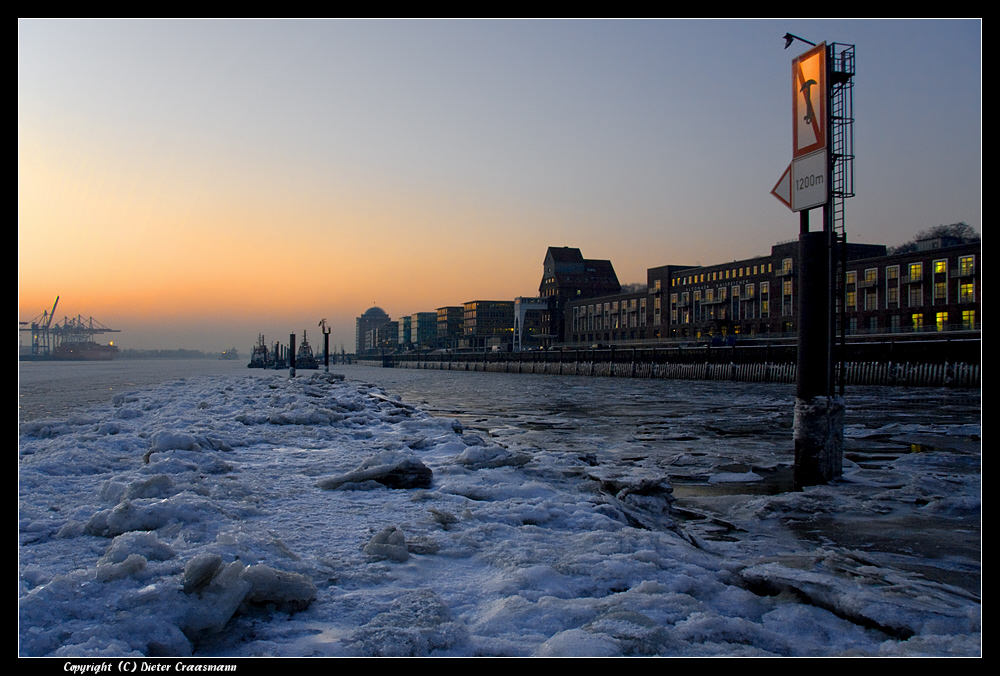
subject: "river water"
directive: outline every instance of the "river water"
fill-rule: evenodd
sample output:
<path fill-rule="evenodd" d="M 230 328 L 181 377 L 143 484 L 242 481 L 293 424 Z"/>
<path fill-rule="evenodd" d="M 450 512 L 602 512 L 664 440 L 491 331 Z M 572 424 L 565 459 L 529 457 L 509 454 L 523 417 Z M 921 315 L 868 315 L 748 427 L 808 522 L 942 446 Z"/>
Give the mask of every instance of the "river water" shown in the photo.
<path fill-rule="evenodd" d="M 337 365 L 330 368 L 352 380 L 369 382 L 432 414 L 458 419 L 464 426 L 521 447 L 607 454 L 621 461 L 654 463 L 668 470 L 676 483 L 701 482 L 716 474 L 753 472 L 782 484 L 793 461 L 792 422 L 794 385 L 716 381 L 662 380 L 446 371 Z M 243 361 L 199 360 L 121 360 L 101 363 L 20 362 L 19 367 L 19 419 L 24 421 L 42 417 L 65 416 L 80 408 L 109 402 L 116 393 L 180 378 L 209 375 L 274 375 L 275 371 L 248 369 Z M 848 389 L 846 427 L 878 428 L 895 423 L 950 426 L 980 423 L 980 391 L 921 388 L 864 387 Z M 866 445 L 872 458 L 904 452 L 917 441 L 910 438 L 894 447 L 847 442 L 846 453 L 862 453 Z M 298 377 L 309 377 L 309 371 L 298 370 Z M 941 443 L 925 440 L 925 447 Z"/>
<path fill-rule="evenodd" d="M 792 420 L 795 389 L 793 385 L 710 381 L 655 380 L 424 370 L 336 364 L 331 371 L 377 386 L 433 415 L 456 419 L 468 430 L 523 452 L 572 452 L 596 466 L 661 473 L 673 484 L 677 513 L 694 533 L 706 539 L 751 539 L 735 517 L 754 495 L 780 495 L 790 491 L 793 462 Z M 865 508 L 881 490 L 880 482 L 898 488 L 910 480 L 892 467 L 902 457 L 925 451 L 943 451 L 949 465 L 934 471 L 955 478 L 957 491 L 977 496 L 979 489 L 981 394 L 979 390 L 869 387 L 847 389 L 845 460 L 877 478 L 840 487 L 838 497 L 858 513 L 815 516 L 801 513 L 788 520 L 798 539 L 885 554 L 890 563 L 973 591 L 981 584 L 979 507 L 954 519 L 927 518 L 899 501 L 894 503 L 892 521 L 881 520 L 876 532 L 866 527 Z M 115 394 L 170 380 L 207 375 L 273 376 L 276 372 L 247 369 L 245 362 L 206 360 L 123 360 L 106 363 L 23 362 L 19 366 L 19 420 L 65 416 L 88 406 L 108 403 Z M 309 377 L 310 372 L 299 370 L 298 377 Z"/>

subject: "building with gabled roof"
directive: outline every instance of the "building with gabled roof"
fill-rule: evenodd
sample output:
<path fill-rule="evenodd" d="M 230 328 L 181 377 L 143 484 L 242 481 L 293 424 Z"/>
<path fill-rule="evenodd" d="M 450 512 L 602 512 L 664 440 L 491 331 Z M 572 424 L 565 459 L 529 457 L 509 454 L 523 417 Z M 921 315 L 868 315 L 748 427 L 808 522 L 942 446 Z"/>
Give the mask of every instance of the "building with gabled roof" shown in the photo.
<path fill-rule="evenodd" d="M 619 293 L 622 288 L 610 260 L 584 259 L 579 248 L 563 247 L 549 247 L 543 263 L 543 276 L 539 289 L 539 296 L 548 301 L 548 309 L 542 313 L 542 339 L 546 345 L 564 342 L 565 338 L 564 312 L 567 303 L 574 300 Z"/>

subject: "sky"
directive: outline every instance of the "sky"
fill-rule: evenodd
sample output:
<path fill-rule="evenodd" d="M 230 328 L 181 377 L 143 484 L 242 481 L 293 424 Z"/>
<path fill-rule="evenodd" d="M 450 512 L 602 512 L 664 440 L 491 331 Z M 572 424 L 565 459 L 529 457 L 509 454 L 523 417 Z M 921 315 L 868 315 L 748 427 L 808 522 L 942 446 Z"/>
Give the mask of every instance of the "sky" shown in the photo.
<path fill-rule="evenodd" d="M 471 21 L 311 20 L 19 20 L 18 33 L 18 316 L 28 322 L 60 300 L 55 317 L 90 317 L 122 333 L 103 336 L 126 349 L 237 349 L 248 355 L 259 334 L 283 342 L 306 329 L 317 346 L 321 318 L 331 326 L 331 345 L 353 351 L 355 318 L 376 304 L 394 318 L 470 301 L 537 295 L 547 246 L 577 246 L 587 258 L 611 260 L 622 283 L 645 282 L 647 268 L 670 264 L 706 265 L 769 254 L 772 244 L 797 238 L 799 218 L 769 193 L 792 158 L 791 60 L 810 47 L 801 41 L 784 50 L 783 35 L 855 45 L 855 193 L 846 206 L 848 240 L 898 246 L 930 226 L 963 221 L 982 231 L 982 25 L 980 20 L 776 20 Z"/>

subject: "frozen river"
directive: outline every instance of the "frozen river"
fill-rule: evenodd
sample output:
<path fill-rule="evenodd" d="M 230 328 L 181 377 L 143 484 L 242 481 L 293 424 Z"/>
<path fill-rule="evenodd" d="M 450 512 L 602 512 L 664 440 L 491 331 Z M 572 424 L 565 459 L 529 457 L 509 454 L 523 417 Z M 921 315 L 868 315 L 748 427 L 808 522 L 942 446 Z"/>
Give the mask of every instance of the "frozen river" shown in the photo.
<path fill-rule="evenodd" d="M 574 452 L 594 463 L 655 469 L 668 476 L 689 529 L 706 538 L 746 538 L 746 529 L 730 519 L 751 494 L 776 495 L 790 491 L 793 459 L 792 422 L 795 386 L 778 384 L 629 379 L 380 368 L 356 365 L 336 365 L 330 369 L 351 379 L 372 383 L 433 415 L 460 420 L 465 427 L 487 434 L 500 444 L 521 450 Z M 902 481 L 891 465 L 901 457 L 931 450 L 947 452 L 957 476 L 979 476 L 981 399 L 979 390 L 869 387 L 847 389 L 845 458 L 890 483 Z M 817 513 L 813 518 L 789 521 L 798 537 L 872 551 L 968 589 L 980 588 L 980 531 L 977 517 L 958 528 L 949 520 L 919 518 L 907 513 L 888 526 L 884 521 L 870 533 L 870 522 Z M 106 402 L 115 394 L 173 379 L 206 375 L 272 375 L 276 372 L 247 369 L 242 361 L 188 360 L 123 360 L 110 363 L 20 363 L 19 414 L 23 420 L 66 413 L 90 405 Z M 840 491 L 870 493 L 873 488 L 844 482 Z M 962 433 L 975 428 L 977 436 Z"/>
<path fill-rule="evenodd" d="M 320 585 L 317 600 L 294 628 L 274 619 L 264 633 L 247 614 L 212 643 L 193 644 L 197 654 L 384 654 L 382 622 L 401 622 L 427 604 L 453 612 L 443 645 L 456 654 L 631 654 L 616 631 L 584 619 L 619 601 L 641 628 L 650 616 L 662 624 L 641 654 L 795 654 L 817 640 L 812 653 L 977 654 L 981 588 L 981 394 L 977 391 L 888 388 L 847 390 L 844 478 L 827 486 L 791 491 L 793 385 L 450 372 L 337 365 L 348 381 L 338 386 L 303 370 L 293 382 L 282 372 L 250 370 L 243 363 L 208 361 L 124 361 L 107 364 L 22 364 L 19 373 L 22 621 L 39 633 L 23 650 L 47 655 L 72 633 L 72 655 L 124 649 L 191 650 L 182 634 L 159 635 L 160 625 L 100 619 L 103 600 L 83 602 L 96 574 L 99 592 L 137 614 L 159 607 L 190 635 L 197 599 L 177 589 L 178 567 L 199 552 L 292 566 Z M 414 453 L 434 467 L 434 487 L 426 491 L 316 491 L 315 479 L 385 454 Z M 362 558 L 358 541 L 393 523 L 403 530 L 418 559 L 396 568 Z M 605 487 L 624 478 L 670 482 L 676 499 L 666 521 L 641 496 L 628 506 Z M 131 504 L 145 520 L 110 541 L 98 526 Z M 793 598 L 802 599 L 797 610 L 839 625 L 798 640 Z M 505 458 L 501 466 L 457 469 L 481 454 Z M 673 620 L 670 611 L 682 590 L 691 608 Z M 399 595 L 414 585 L 436 589 L 432 597 Z M 881 628 L 859 643 L 851 627 Z M 131 491 L 154 491 L 131 501 L 118 499 Z M 663 631 L 683 640 L 670 646 Z"/>
<path fill-rule="evenodd" d="M 459 418 L 466 426 L 487 432 L 500 442 L 523 448 L 575 451 L 600 463 L 659 469 L 670 478 L 678 502 L 674 505 L 689 531 L 711 540 L 739 540 L 749 550 L 759 541 L 744 521 L 750 495 L 779 495 L 790 491 L 794 456 L 792 425 L 795 385 L 751 383 L 628 379 L 348 367 L 347 376 L 373 382 L 434 414 Z M 864 551 L 881 560 L 972 591 L 981 587 L 979 514 L 963 515 L 957 522 L 940 514 L 907 509 L 894 514 L 878 502 L 888 499 L 883 489 L 895 486 L 905 493 L 907 479 L 893 465 L 938 458 L 950 465 L 942 469 L 955 480 L 954 491 L 979 490 L 981 395 L 979 391 L 923 388 L 858 387 L 846 390 L 845 459 L 875 479 L 874 484 L 843 481 L 837 489 L 851 504 L 880 512 L 878 516 L 823 508 L 787 520 L 792 533 L 769 534 L 767 538 L 787 536 Z M 909 497 L 917 507 L 928 498 L 915 494 Z"/>

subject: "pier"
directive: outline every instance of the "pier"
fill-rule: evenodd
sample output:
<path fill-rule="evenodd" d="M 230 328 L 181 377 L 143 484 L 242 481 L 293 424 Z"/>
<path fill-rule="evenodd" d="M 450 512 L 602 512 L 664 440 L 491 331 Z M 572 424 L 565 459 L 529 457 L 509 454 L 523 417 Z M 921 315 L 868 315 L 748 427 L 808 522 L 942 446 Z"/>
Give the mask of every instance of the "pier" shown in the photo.
<path fill-rule="evenodd" d="M 796 383 L 796 344 L 787 343 L 722 346 L 620 347 L 514 352 L 416 352 L 387 355 L 371 364 L 389 367 L 484 372 L 613 377 Z M 846 385 L 867 385 L 977 388 L 981 386 L 981 341 L 977 339 L 852 343 L 847 345 L 838 372 Z"/>

